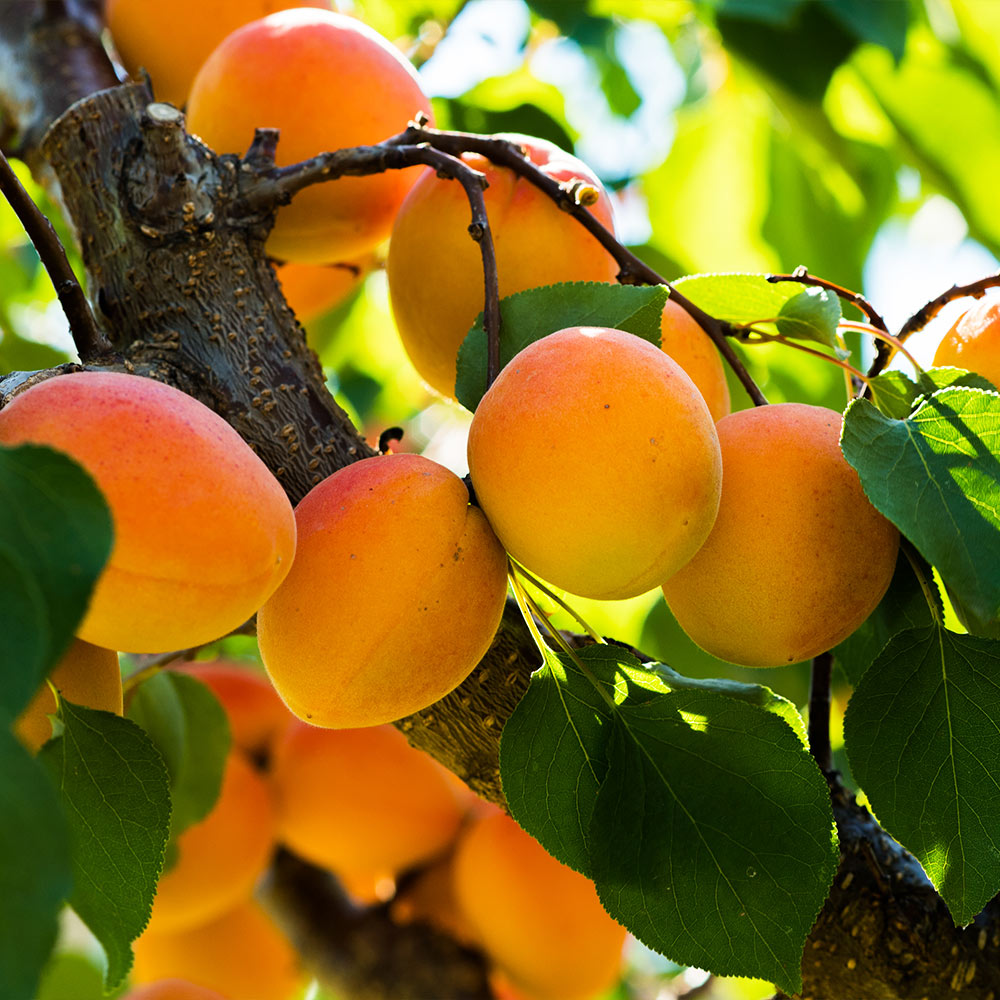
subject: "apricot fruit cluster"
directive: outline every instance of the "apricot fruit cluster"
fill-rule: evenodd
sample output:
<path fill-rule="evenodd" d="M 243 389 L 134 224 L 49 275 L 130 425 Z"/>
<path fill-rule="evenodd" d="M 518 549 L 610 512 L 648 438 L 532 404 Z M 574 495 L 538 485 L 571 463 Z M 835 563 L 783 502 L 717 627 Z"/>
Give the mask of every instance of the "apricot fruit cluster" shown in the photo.
<path fill-rule="evenodd" d="M 960 368 L 977 373 L 987 379 L 995 386 L 1000 387 L 1000 298 L 988 297 L 982 299 L 963 313 L 941 340 L 933 360 L 934 366 L 947 366 Z"/>

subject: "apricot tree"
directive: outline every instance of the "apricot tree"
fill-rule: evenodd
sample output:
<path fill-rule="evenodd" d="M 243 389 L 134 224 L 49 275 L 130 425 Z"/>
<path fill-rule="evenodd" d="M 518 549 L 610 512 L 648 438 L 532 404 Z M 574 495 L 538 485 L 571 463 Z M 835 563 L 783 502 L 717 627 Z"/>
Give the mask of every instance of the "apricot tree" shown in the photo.
<path fill-rule="evenodd" d="M 321 112 L 334 123 L 391 112 L 375 135 L 334 132 L 305 144 L 257 116 L 271 98 L 309 123 L 318 115 L 252 68 L 256 38 L 237 60 L 253 95 L 205 113 L 202 141 L 156 79 L 122 82 L 100 38 L 105 16 L 97 0 L 10 0 L 0 20 L 0 100 L 4 146 L 27 165 L 85 273 L 84 293 L 54 236 L 4 160 L 0 187 L 34 241 L 68 316 L 78 362 L 25 337 L 2 311 L 0 567 L 0 710 L 12 725 L 57 672 L 81 620 L 91 621 L 109 564 L 122 578 L 100 618 L 133 631 L 101 640 L 127 654 L 126 719 L 64 685 L 50 738 L 33 758 L 4 725 L 0 739 L 0 999 L 31 1000 L 52 950 L 60 908 L 68 901 L 105 949 L 107 988 L 135 979 L 181 978 L 237 996 L 289 997 L 300 987 L 296 951 L 338 996 L 579 998 L 609 987 L 624 929 L 675 964 L 771 982 L 786 997 L 992 997 L 1000 986 L 997 638 L 1000 609 L 1000 402 L 988 377 L 956 368 L 886 370 L 914 334 L 953 300 L 987 293 L 996 275 L 942 292 L 896 329 L 856 289 L 873 235 L 914 175 L 950 197 L 983 245 L 1000 248 L 994 188 L 967 167 L 997 155 L 981 117 L 998 117 L 999 68 L 966 4 L 954 2 L 952 36 L 908 3 L 719 3 L 646 22 L 690 71 L 675 151 L 642 188 L 660 239 L 630 250 L 617 236 L 596 174 L 548 171 L 530 129 L 573 141 L 558 117 L 511 90 L 445 103 L 451 128 L 434 128 L 408 67 L 400 85 L 413 105 L 398 122 L 382 62 Z M 325 261 L 326 215 L 344 239 L 333 262 L 354 270 L 396 218 L 387 267 L 403 340 L 416 339 L 443 291 L 441 343 L 411 351 L 423 377 L 500 430 L 476 429 L 470 455 L 474 510 L 451 473 L 424 472 L 426 458 L 383 457 L 399 428 L 370 445 L 330 392 L 352 378 L 352 360 L 323 351 L 325 371 L 285 298 L 270 256 L 295 257 L 293 236 L 269 239 L 286 206 L 305 235 L 305 261 Z M 432 878 L 449 859 L 402 853 L 392 890 L 368 889 L 378 863 L 338 863 L 302 845 L 327 816 L 300 795 L 319 780 L 293 765 L 350 739 L 271 720 L 266 694 L 253 710 L 181 660 L 253 647 L 259 608 L 260 652 L 291 710 L 332 725 L 391 722 L 447 770 L 427 779 L 443 802 L 428 827 L 469 826 L 445 878 L 465 919 L 436 914 Z M 626 32 L 613 4 L 563 5 L 533 0 L 534 45 L 562 31 L 600 72 L 610 108 L 643 102 L 616 54 Z M 288 502 L 298 507 L 300 539 L 315 507 L 344 523 L 337 537 L 308 522 L 348 583 L 339 591 L 292 566 Z M 663 584 L 670 604 L 645 605 L 638 630 L 559 594 L 535 573 L 575 592 L 618 597 Z M 184 401 L 128 424 L 111 388 L 72 411 L 56 398 L 94 380 Z M 565 903 L 536 926 L 514 906 L 524 868 Z M 734 192 L 766 144 L 770 208 L 761 223 Z M 412 704 L 388 689 L 458 652 L 459 665 Z M 689 377 L 660 351 L 690 319 L 695 355 L 713 360 Z M 411 17 L 427 47 L 459 5 L 430 1 Z M 332 662 L 360 669 L 361 694 L 316 694 Z M 413 197 L 400 211 L 383 192 L 368 220 L 350 220 L 368 184 Z M 573 384 L 576 356 L 621 340 L 629 345 Z M 708 650 L 757 667 L 809 656 L 782 674 L 744 671 L 694 648 L 677 622 Z M 210 625 L 145 644 L 148 622 L 182 623 L 209 612 Z M 581 248 L 568 272 L 548 269 L 551 232 Z M 67 459 L 81 424 L 97 421 L 96 459 Z M 246 897 L 275 831 L 285 840 L 254 903 Z M 213 607 L 230 570 L 253 606 Z M 831 703 L 849 697 L 842 747 L 830 741 Z M 201 449 L 213 507 L 196 503 L 203 477 L 182 463 Z M 525 381 L 489 407 L 540 354 L 548 383 Z M 463 799 L 448 772 L 518 822 Z M 524 429 L 544 400 L 564 422 Z M 258 771 L 280 776 L 274 820 Z M 588 345 L 546 361 L 550 345 L 583 338 Z M 706 136 L 726 138 L 723 157 L 701 158 Z M 121 509 L 149 517 L 132 542 Z M 53 433 L 23 430 L 33 407 Z M 949 105 L 947 142 L 930 108 Z M 248 716 L 269 734 L 241 743 Z M 161 586 L 184 563 L 182 594 Z M 522 947 L 518 924 L 547 940 Z M 185 885 L 211 880 L 222 901 Z M 312 9 L 286 22 L 326 24 Z M 244 567 L 241 538 L 260 551 Z M 363 418 L 358 391 L 341 396 Z M 677 557 L 676 535 L 698 537 Z M 336 493 L 347 479 L 366 495 Z"/>

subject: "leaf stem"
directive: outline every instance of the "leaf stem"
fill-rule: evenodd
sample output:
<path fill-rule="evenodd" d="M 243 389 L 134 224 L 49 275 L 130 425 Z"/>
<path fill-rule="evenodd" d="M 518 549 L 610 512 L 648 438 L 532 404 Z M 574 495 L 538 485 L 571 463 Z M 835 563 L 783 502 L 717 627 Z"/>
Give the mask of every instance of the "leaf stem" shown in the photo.
<path fill-rule="evenodd" d="M 867 324 L 847 320 L 843 320 L 838 325 L 842 328 L 869 334 L 878 341 L 889 345 L 895 350 L 903 354 L 919 375 L 924 374 L 924 369 L 908 350 L 900 339 L 887 332 L 879 330 Z"/>
<path fill-rule="evenodd" d="M 848 363 L 830 355 L 787 338 L 780 334 L 771 334 L 760 331 L 751 327 L 747 329 L 746 334 L 752 333 L 755 339 L 749 339 L 745 336 L 740 338 L 743 343 L 750 345 L 765 342 L 776 342 L 811 355 L 838 366 L 860 381 L 867 383 L 870 379 L 858 369 Z"/>
<path fill-rule="evenodd" d="M 572 617 L 596 643 L 605 644 L 606 640 L 590 626 L 580 614 L 542 582 L 518 564 L 511 562 L 517 573 L 538 590 L 544 594 Z"/>
<path fill-rule="evenodd" d="M 935 587 L 933 581 L 928 579 L 925 571 L 923 562 L 909 540 L 901 537 L 901 550 L 908 560 L 924 596 L 936 625 L 940 628 L 944 627 L 943 617 L 935 597 Z"/>

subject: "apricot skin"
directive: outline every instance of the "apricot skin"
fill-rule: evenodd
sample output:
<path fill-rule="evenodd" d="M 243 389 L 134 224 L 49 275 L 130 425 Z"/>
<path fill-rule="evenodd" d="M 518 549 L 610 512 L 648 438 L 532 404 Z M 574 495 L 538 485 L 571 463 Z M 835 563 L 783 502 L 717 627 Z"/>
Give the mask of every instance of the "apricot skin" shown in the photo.
<path fill-rule="evenodd" d="M 431 117 L 430 103 L 421 91 L 416 71 L 391 44 L 367 26 L 348 16 L 315 9 L 284 10 L 251 23 L 228 36 L 205 61 L 192 86 L 188 107 L 188 128 L 220 153 L 244 153 L 258 126 L 281 128 L 276 158 L 279 166 L 295 163 L 329 150 L 376 143 L 404 130 L 419 111 Z M 269 254 L 279 259 L 318 263 L 346 260 L 369 251 L 388 236 L 397 210 L 421 171 L 411 168 L 365 177 L 345 177 L 304 190 L 280 211 L 267 245 Z"/>
<path fill-rule="evenodd" d="M 413 188 L 400 209 L 391 236 L 387 266 L 392 309 L 401 340 L 416 370 L 431 387 L 446 397 L 454 397 L 458 348 L 484 305 L 483 267 L 479 248 L 468 236 L 470 208 L 461 186 L 427 171 Z M 489 183 L 484 196 L 496 253 L 501 297 L 534 287 L 568 281 L 614 281 L 619 266 L 582 226 L 526 180 L 476 154 L 463 154 L 463 160 L 486 176 Z M 526 148 L 532 162 L 561 183 L 578 178 L 601 193 L 590 212 L 611 231 L 614 227 L 611 203 L 595 175 L 579 160 L 543 140 L 515 135 L 506 136 Z"/>
<path fill-rule="evenodd" d="M 316 486 L 295 509 L 299 543 L 292 572 L 258 614 L 258 641 L 261 655 L 275 688 L 293 713 L 311 724 L 331 728 L 355 728 L 393 721 L 426 707 L 460 685 L 485 653 L 499 624 L 506 593 L 506 556 L 480 510 L 469 506 L 467 488 L 457 476 L 428 459 L 407 453 L 365 459 L 342 469 Z"/>
<path fill-rule="evenodd" d="M 456 834 L 463 816 L 462 801 L 447 778 L 445 770 L 426 754 L 410 746 L 403 735 L 391 726 L 336 730 L 321 729 L 295 721 L 276 744 L 272 772 L 280 840 L 304 858 L 347 877 L 355 885 L 394 875 L 443 851 Z"/>
<path fill-rule="evenodd" d="M 480 505 L 510 556 L 552 584 L 584 597 L 610 600 L 634 597 L 661 584 L 697 551 L 714 522 L 720 488 L 721 465 L 716 431 L 704 399 L 678 365 L 655 346 L 631 334 L 609 329 L 576 327 L 556 332 L 528 346 L 508 364 L 479 404 L 470 429 L 468 451 L 471 476 Z"/>
<path fill-rule="evenodd" d="M 852 633 L 875 608 L 888 587 L 896 563 L 899 539 L 897 529 L 869 504 L 857 475 L 840 452 L 841 414 L 826 408 L 789 402 L 736 412 L 718 423 L 723 462 L 722 500 L 714 529 L 698 554 L 663 586 L 665 597 L 682 628 L 698 645 L 719 658 L 747 666 L 776 666 L 811 658 L 827 650 Z"/>
<path fill-rule="evenodd" d="M 123 710 L 122 682 L 117 655 L 114 651 L 95 646 L 76 639 L 49 674 L 49 679 L 66 699 L 76 704 L 121 715 Z M 27 748 L 35 752 L 52 736 L 52 728 L 48 716 L 57 712 L 56 702 L 48 683 L 43 682 L 33 699 L 14 723 L 14 732 Z"/>
<path fill-rule="evenodd" d="M 478 819 L 459 839 L 454 864 L 454 891 L 460 908 L 484 950 L 516 987 L 534 1000 L 582 1000 L 599 995 L 611 987 L 619 976 L 626 931 L 603 910 L 592 882 L 553 858 L 509 817 L 497 810 Z"/>
<path fill-rule="evenodd" d="M 680 306 L 669 299 L 663 311 L 661 327 L 661 347 L 688 375 L 701 393 L 715 422 L 731 412 L 730 394 L 721 358 L 712 341 L 695 320 Z"/>
<path fill-rule="evenodd" d="M 69 454 L 91 474 L 110 505 L 115 533 L 112 554 L 98 581 L 77 635 L 96 646 L 132 652 L 160 652 L 198 645 L 225 634 L 249 619 L 282 579 L 291 564 L 295 542 L 294 516 L 287 496 L 263 463 L 223 419 L 187 394 L 149 379 L 118 373 L 82 372 L 51 378 L 16 396 L 0 413 L 0 444 L 13 445 L 29 442 L 46 445 Z"/>
<path fill-rule="evenodd" d="M 129 73 L 135 77 L 141 68 L 149 73 L 157 100 L 170 102 L 181 108 L 185 102 L 192 82 L 199 68 L 215 47 L 230 33 L 248 22 L 289 7 L 315 7 L 331 10 L 330 0 L 173 0 L 169 3 L 151 3 L 147 0 L 106 0 L 105 10 L 106 20 L 117 49 Z"/>
<path fill-rule="evenodd" d="M 939 344 L 932 363 L 936 366 L 955 367 L 978 373 L 1000 389 L 1000 299 L 992 297 L 982 299 L 966 311 L 951 328 Z"/>
<path fill-rule="evenodd" d="M 227 1000 L 221 994 L 215 991 L 181 979 L 172 978 L 160 980 L 132 991 L 123 1000 Z"/>

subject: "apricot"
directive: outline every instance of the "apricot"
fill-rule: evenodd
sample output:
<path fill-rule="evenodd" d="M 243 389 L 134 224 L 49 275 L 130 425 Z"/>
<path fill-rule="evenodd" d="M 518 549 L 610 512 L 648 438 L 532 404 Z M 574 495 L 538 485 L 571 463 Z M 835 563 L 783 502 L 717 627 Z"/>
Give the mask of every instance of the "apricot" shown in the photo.
<path fill-rule="evenodd" d="M 370 257 L 358 264 L 348 263 L 324 265 L 297 263 L 287 263 L 278 265 L 275 270 L 288 304 L 300 322 L 306 324 L 328 312 L 343 301 L 360 285 L 373 265 Z"/>
<path fill-rule="evenodd" d="M 286 1000 L 298 995 L 305 978 L 299 969 L 297 954 L 272 919 L 254 902 L 247 900 L 206 923 L 172 933 L 159 931 L 153 922 L 133 944 L 135 959 L 132 974 L 133 983 L 145 984 L 167 977 L 177 977 L 219 992 L 234 1000 Z"/>
<path fill-rule="evenodd" d="M 249 665 L 219 660 L 177 664 L 172 664 L 170 668 L 190 675 L 205 683 L 218 698 L 228 717 L 233 746 L 252 756 L 267 756 L 278 736 L 294 718 L 279 697 L 265 675 Z"/>
<path fill-rule="evenodd" d="M 947 332 L 939 344 L 933 360 L 934 366 L 962 368 L 977 373 L 987 379 L 995 386 L 1000 387 L 1000 299 L 992 297 L 982 299 L 966 311 Z"/>
<path fill-rule="evenodd" d="M 597 996 L 612 986 L 620 974 L 625 930 L 604 911 L 592 882 L 555 859 L 506 815 L 497 810 L 476 820 L 462 835 L 457 845 L 454 869 L 454 891 L 460 907 L 486 953 L 517 988 L 535 1000 L 577 1000 Z"/>
<path fill-rule="evenodd" d="M 703 396 L 713 419 L 717 421 L 729 414 L 731 407 L 730 395 L 722 360 L 712 341 L 696 321 L 676 302 L 669 300 L 663 310 L 661 329 L 661 347 L 689 376 Z"/>
<path fill-rule="evenodd" d="M 391 236 L 387 266 L 392 309 L 401 340 L 416 370 L 431 387 L 446 397 L 454 397 L 457 351 L 484 304 L 483 270 L 479 246 L 469 238 L 470 205 L 460 185 L 427 171 L 414 186 L 399 211 Z M 528 181 L 474 153 L 462 157 L 471 167 L 485 174 L 489 184 L 484 193 L 496 254 L 501 297 L 534 287 L 568 281 L 614 281 L 619 266 L 583 227 Z M 522 145 L 530 159 L 544 173 L 564 184 L 580 181 L 599 193 L 591 213 L 611 231 L 614 227 L 611 203 L 597 178 L 584 163 L 545 140 L 517 135 L 504 136 Z"/>
<path fill-rule="evenodd" d="M 323 10 L 297 9 L 281 11 L 246 25 L 229 35 L 210 55 L 195 77 L 188 104 L 188 128 L 220 153 L 243 153 L 248 147 L 257 126 L 281 129 L 276 162 L 285 166 L 340 147 L 374 144 L 403 130 L 419 111 L 431 116 L 429 100 L 422 93 L 415 70 L 389 42 L 358 20 Z M 347 177 L 308 188 L 280 211 L 267 245 L 269 253 L 277 259 L 318 263 L 346 260 L 369 251 L 388 236 L 399 205 L 421 172 L 411 167 L 368 177 Z"/>
<path fill-rule="evenodd" d="M 428 755 L 410 746 L 403 735 L 391 726 L 335 730 L 321 729 L 296 721 L 287 729 L 275 747 L 271 774 L 277 810 L 279 839 L 304 858 L 347 877 L 353 885 L 382 876 L 392 876 L 443 851 L 456 834 L 463 817 L 463 801 L 445 776 L 447 772 Z"/>
<path fill-rule="evenodd" d="M 893 575 L 899 543 L 898 530 L 868 502 L 857 474 L 839 450 L 842 415 L 826 408 L 786 402 L 733 413 L 717 423 L 723 462 L 723 486 L 718 518 L 704 546 L 685 567 L 664 584 L 663 591 L 673 614 L 691 639 L 714 656 L 746 666 L 775 666 L 807 659 L 824 652 L 852 633 L 879 603 Z"/>
<path fill-rule="evenodd" d="M 280 485 L 240 436 L 218 415 L 182 391 L 146 378 L 118 373 L 80 372 L 49 379 L 16 396 L 0 413 L 0 444 L 12 445 L 30 442 L 65 451 L 91 474 L 108 502 L 114 524 L 114 546 L 77 634 L 94 645 L 133 652 L 161 652 L 197 645 L 224 635 L 251 617 L 289 570 L 294 552 L 295 526 L 291 506 Z"/>
<path fill-rule="evenodd" d="M 469 505 L 467 489 L 460 479 L 442 466 L 410 453 L 364 459 L 336 472 L 313 488 L 295 509 L 299 543 L 292 572 L 258 613 L 258 642 L 262 658 L 274 686 L 293 713 L 316 726 L 354 729 L 395 720 L 429 706 L 463 681 L 486 652 L 498 627 L 506 595 L 506 556 L 481 511 Z"/>
<path fill-rule="evenodd" d="M 122 681 L 116 652 L 75 639 L 58 663 L 52 668 L 48 679 L 59 691 L 61 696 L 76 704 L 121 715 L 123 711 Z M 48 682 L 43 682 L 29 704 L 15 721 L 14 732 L 29 750 L 35 752 L 53 735 L 49 716 L 57 711 L 56 701 Z"/>
<path fill-rule="evenodd" d="M 631 334 L 604 328 L 572 327 L 552 334 L 526 347 L 504 369 L 480 403 L 472 421 L 468 443 L 469 468 L 478 501 L 501 542 L 513 558 L 554 585 L 586 598 L 611 599 L 634 597 L 660 584 L 697 552 L 714 523 L 720 491 L 721 463 L 716 431 L 707 406 L 692 381 L 672 359 L 650 343 Z"/>
<path fill-rule="evenodd" d="M 215 991 L 181 979 L 163 979 L 132 991 L 123 1000 L 228 1000 Z"/>
<path fill-rule="evenodd" d="M 185 830 L 177 839 L 177 861 L 159 879 L 151 920 L 159 933 L 179 930 L 211 920 L 250 896 L 257 880 L 269 861 L 276 834 L 275 812 L 269 788 L 265 780 L 246 760 L 240 751 L 232 751 L 227 759 L 220 795 L 214 807 L 205 819 Z"/>
<path fill-rule="evenodd" d="M 330 0 L 173 0 L 169 3 L 150 3 L 146 0 L 106 0 L 105 17 L 117 50 L 130 74 L 135 78 L 141 68 L 149 73 L 156 98 L 182 107 L 198 69 L 216 46 L 228 35 L 244 24 L 287 7 L 315 7 L 331 10 Z"/>

